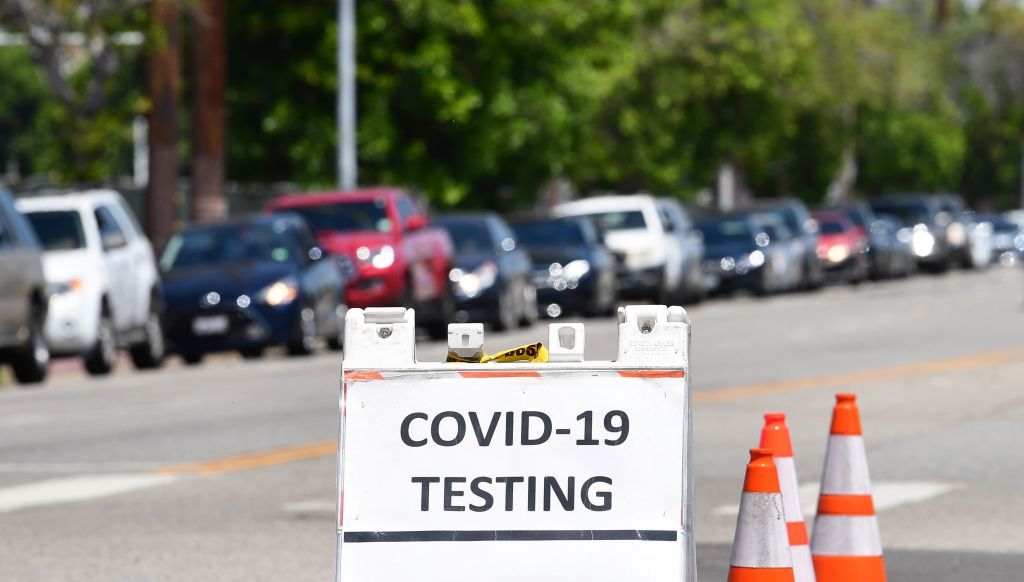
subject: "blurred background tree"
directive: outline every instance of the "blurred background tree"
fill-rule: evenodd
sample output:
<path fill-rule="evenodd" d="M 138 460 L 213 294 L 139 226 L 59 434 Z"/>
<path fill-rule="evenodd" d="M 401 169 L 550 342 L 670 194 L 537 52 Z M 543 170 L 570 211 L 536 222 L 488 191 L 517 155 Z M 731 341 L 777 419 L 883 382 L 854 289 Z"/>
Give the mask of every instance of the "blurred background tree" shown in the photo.
<path fill-rule="evenodd" d="M 1024 7 L 1012 0 L 765 0 L 757 3 L 740 0 L 378 0 L 358 5 L 359 164 L 362 183 L 394 183 L 418 188 L 438 205 L 505 208 L 533 203 L 539 189 L 553 178 L 569 179 L 581 192 L 648 190 L 686 198 L 711 185 L 723 164 L 732 164 L 755 196 L 796 195 L 815 203 L 831 197 L 905 190 L 959 190 L 979 204 L 1017 205 L 1024 159 Z M 235 182 L 296 182 L 310 189 L 334 184 L 336 52 L 336 1 L 290 3 L 273 0 L 228 0 L 227 176 Z M 130 119 L 146 109 L 144 60 L 130 47 L 112 46 L 117 66 L 108 68 L 95 40 L 55 85 L 47 54 L 34 46 L 0 46 L 0 154 L 27 175 L 40 174 L 65 182 L 108 178 L 130 172 Z M 11 7 L 40 6 L 60 15 L 58 30 L 108 40 L 118 33 L 144 30 L 151 44 L 158 40 L 137 0 L 5 1 L 0 23 L 9 33 L 24 33 L 28 22 Z M 103 7 L 87 20 L 74 6 Z"/>

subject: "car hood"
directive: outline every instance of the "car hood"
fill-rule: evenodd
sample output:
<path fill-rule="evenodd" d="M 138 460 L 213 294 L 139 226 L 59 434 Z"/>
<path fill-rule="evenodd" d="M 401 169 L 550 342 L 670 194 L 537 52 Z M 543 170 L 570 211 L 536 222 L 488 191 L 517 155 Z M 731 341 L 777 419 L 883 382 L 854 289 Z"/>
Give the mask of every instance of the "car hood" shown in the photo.
<path fill-rule="evenodd" d="M 577 247 L 571 246 L 567 247 L 549 246 L 532 246 L 527 249 L 535 268 L 542 268 L 546 270 L 552 263 L 559 263 L 564 265 L 575 260 L 588 259 L 589 255 L 584 247 Z"/>
<path fill-rule="evenodd" d="M 351 232 L 319 231 L 315 234 L 319 244 L 326 250 L 332 253 L 345 253 L 349 255 L 354 255 L 357 249 L 364 246 L 372 249 L 379 248 L 385 245 L 395 245 L 393 235 L 369 231 Z"/>
<path fill-rule="evenodd" d="M 42 258 L 44 277 L 48 283 L 62 283 L 74 279 L 92 279 L 102 276 L 102 266 L 95 256 L 85 249 L 62 251 L 45 251 Z"/>
<path fill-rule="evenodd" d="M 497 263 L 496 257 L 493 253 L 483 252 L 471 252 L 469 253 L 460 253 L 455 260 L 455 266 L 464 271 L 470 271 L 477 268 L 486 261 L 490 260 Z"/>
<path fill-rule="evenodd" d="M 194 267 L 174 270 L 163 274 L 163 287 L 166 300 L 169 306 L 179 302 L 193 303 L 208 292 L 216 292 L 225 298 L 234 298 L 243 294 L 252 295 L 279 280 L 298 273 L 295 265 L 273 262 L 250 262 L 236 265 Z"/>
<path fill-rule="evenodd" d="M 735 257 L 753 252 L 756 248 L 752 243 L 748 244 L 738 243 L 728 243 L 724 244 L 706 244 L 704 253 L 705 259 L 720 259 L 724 257 Z"/>

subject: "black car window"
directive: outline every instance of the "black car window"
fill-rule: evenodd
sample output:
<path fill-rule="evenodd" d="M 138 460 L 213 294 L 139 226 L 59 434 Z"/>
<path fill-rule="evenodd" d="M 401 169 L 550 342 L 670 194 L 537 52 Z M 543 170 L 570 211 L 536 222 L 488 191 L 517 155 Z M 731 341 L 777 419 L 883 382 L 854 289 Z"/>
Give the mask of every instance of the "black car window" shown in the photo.
<path fill-rule="evenodd" d="M 383 233 L 391 233 L 393 226 L 386 212 L 386 201 L 382 198 L 373 200 L 295 207 L 287 210 L 303 216 L 314 231 L 331 231 L 342 232 L 369 231 Z"/>
<path fill-rule="evenodd" d="M 738 220 L 708 221 L 702 221 L 697 224 L 697 228 L 702 232 L 705 242 L 712 245 L 721 244 L 752 243 L 753 239 L 753 235 L 750 224 L 745 220 Z"/>
<path fill-rule="evenodd" d="M 893 216 L 899 220 L 903 226 L 913 226 L 920 223 L 928 224 L 932 222 L 933 218 L 927 205 L 923 203 L 873 203 L 872 206 L 875 211 L 885 213 Z"/>
<path fill-rule="evenodd" d="M 109 208 L 105 206 L 100 206 L 96 208 L 94 213 L 102 244 L 104 250 L 110 250 L 126 246 L 128 241 L 126 236 L 121 226 L 117 221 Z"/>
<path fill-rule="evenodd" d="M 821 233 L 826 234 L 841 234 L 845 232 L 845 229 L 840 222 L 824 220 L 818 220 Z"/>
<path fill-rule="evenodd" d="M 441 221 L 440 225 L 446 229 L 451 237 L 457 254 L 481 252 L 490 252 L 494 250 L 496 243 L 489 228 L 485 222 L 470 222 L 466 221 L 446 222 Z"/>
<path fill-rule="evenodd" d="M 294 229 L 281 221 L 268 224 L 231 224 L 186 230 L 175 235 L 168 243 L 160 262 L 163 271 L 199 266 L 215 266 L 251 262 L 295 262 L 297 257 L 297 250 Z"/>
<path fill-rule="evenodd" d="M 79 213 L 75 211 L 41 211 L 27 213 L 26 217 L 32 226 L 45 250 L 56 251 L 80 249 L 85 247 L 84 233 Z"/>
<path fill-rule="evenodd" d="M 642 229 L 646 228 L 646 221 L 641 211 L 616 211 L 618 212 L 598 213 L 590 214 L 585 216 L 593 220 L 598 229 L 606 232 L 611 231 L 637 229 Z"/>
<path fill-rule="evenodd" d="M 582 245 L 586 242 L 583 223 L 567 220 L 552 220 L 548 221 L 525 222 L 514 224 L 513 228 L 519 241 L 527 247 L 566 246 Z"/>
<path fill-rule="evenodd" d="M 400 223 L 404 225 L 410 217 L 420 214 L 420 213 L 416 206 L 408 196 L 402 195 L 396 196 L 396 203 L 398 215 Z"/>

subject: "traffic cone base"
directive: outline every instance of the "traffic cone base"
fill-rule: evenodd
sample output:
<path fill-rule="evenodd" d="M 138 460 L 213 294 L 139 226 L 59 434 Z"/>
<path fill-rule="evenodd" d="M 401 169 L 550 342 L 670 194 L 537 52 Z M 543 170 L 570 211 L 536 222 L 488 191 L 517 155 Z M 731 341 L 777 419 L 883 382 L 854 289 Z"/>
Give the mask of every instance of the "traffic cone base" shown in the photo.
<path fill-rule="evenodd" d="M 794 575 L 791 568 L 755 568 L 735 567 L 730 568 L 728 582 L 794 582 Z"/>
<path fill-rule="evenodd" d="M 886 582 L 886 574 L 883 556 L 830 556 L 814 555 L 813 560 L 816 573 L 819 578 L 831 582 Z"/>

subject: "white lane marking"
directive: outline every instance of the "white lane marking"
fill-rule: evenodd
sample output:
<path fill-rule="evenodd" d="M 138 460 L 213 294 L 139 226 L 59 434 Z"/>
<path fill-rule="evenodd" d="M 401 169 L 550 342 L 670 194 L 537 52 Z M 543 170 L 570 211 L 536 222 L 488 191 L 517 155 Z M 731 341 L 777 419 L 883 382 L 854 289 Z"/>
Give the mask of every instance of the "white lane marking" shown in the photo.
<path fill-rule="evenodd" d="M 875 509 L 877 513 L 903 505 L 922 502 L 965 487 L 965 484 L 931 481 L 886 481 L 873 483 L 872 492 Z M 815 515 L 819 492 L 819 485 L 815 483 L 808 483 L 799 487 L 799 495 L 805 519 Z M 713 511 L 714 515 L 735 517 L 738 512 L 738 505 L 732 504 L 716 506 Z"/>
<path fill-rule="evenodd" d="M 21 509 L 56 504 L 82 501 L 115 495 L 164 484 L 177 479 L 175 475 L 145 474 L 109 474 L 107 475 L 87 475 L 42 481 L 8 487 L 0 488 L 0 513 L 15 511 Z"/>
<path fill-rule="evenodd" d="M 128 473 L 147 472 L 166 466 L 171 463 L 129 462 L 61 462 L 0 462 L 0 474 L 7 473 L 54 473 L 59 474 L 68 473 L 79 474 L 102 473 Z"/>
<path fill-rule="evenodd" d="M 282 506 L 282 511 L 293 513 L 323 513 L 334 514 L 337 508 L 335 502 L 328 499 L 322 500 L 310 500 L 293 502 L 287 503 Z"/>

